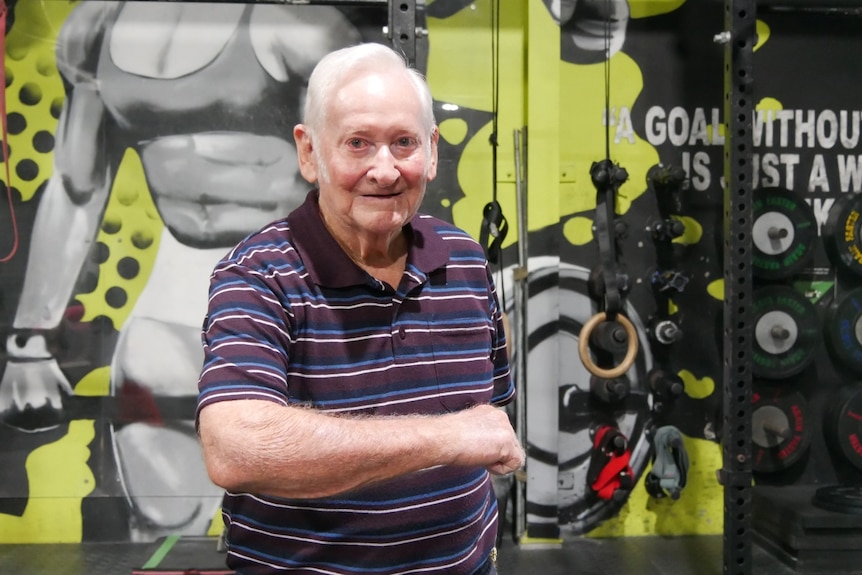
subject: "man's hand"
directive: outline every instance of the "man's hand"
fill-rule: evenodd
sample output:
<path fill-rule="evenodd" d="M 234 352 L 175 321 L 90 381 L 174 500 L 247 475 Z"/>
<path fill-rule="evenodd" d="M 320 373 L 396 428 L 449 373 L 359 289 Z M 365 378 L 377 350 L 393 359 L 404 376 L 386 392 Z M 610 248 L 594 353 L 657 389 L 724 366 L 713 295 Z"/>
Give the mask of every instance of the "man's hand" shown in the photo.
<path fill-rule="evenodd" d="M 455 463 L 463 465 L 477 465 L 485 467 L 491 473 L 501 475 L 511 473 L 522 467 L 525 461 L 525 453 L 509 420 L 508 416 L 502 409 L 488 405 L 481 405 L 446 417 L 452 419 L 454 424 L 452 428 L 458 435 L 456 445 L 460 446 L 460 452 L 455 454 Z M 451 422 L 445 421 L 446 426 Z"/>

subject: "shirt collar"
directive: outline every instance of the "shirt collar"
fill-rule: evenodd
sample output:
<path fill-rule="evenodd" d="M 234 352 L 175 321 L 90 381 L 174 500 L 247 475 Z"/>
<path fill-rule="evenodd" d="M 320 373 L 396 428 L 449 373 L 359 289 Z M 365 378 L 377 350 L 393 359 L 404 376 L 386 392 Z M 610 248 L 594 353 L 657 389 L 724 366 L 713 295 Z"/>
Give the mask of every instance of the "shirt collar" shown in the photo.
<path fill-rule="evenodd" d="M 291 230 L 292 242 L 300 256 L 312 280 L 322 286 L 335 288 L 367 284 L 367 274 L 348 256 L 326 228 L 319 213 L 318 190 L 309 191 L 304 203 L 289 214 L 287 219 Z M 407 263 L 408 268 L 414 268 L 426 275 L 435 270 L 445 266 L 449 259 L 449 248 L 435 229 L 435 225 L 441 223 L 433 217 L 423 217 L 418 214 L 405 227 L 409 243 Z"/>

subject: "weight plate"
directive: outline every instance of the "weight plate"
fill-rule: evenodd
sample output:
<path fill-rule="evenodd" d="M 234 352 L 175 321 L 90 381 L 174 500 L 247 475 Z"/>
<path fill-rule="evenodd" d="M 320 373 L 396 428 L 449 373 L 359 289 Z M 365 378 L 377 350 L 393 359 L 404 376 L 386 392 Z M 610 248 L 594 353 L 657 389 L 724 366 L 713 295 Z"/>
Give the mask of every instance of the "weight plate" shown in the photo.
<path fill-rule="evenodd" d="M 862 384 L 849 388 L 845 388 L 840 391 L 826 418 L 826 436 L 829 446 L 845 460 L 858 469 L 862 470 Z"/>
<path fill-rule="evenodd" d="M 832 485 L 818 488 L 815 492 L 812 502 L 815 506 L 828 510 L 856 514 L 862 514 L 862 486 L 854 485 Z"/>
<path fill-rule="evenodd" d="M 811 440 L 811 433 L 808 422 L 807 403 L 804 397 L 798 392 L 789 392 L 773 387 L 762 387 L 753 389 L 752 398 L 753 407 L 752 416 L 752 471 L 764 473 L 773 473 L 788 468 L 797 462 L 808 450 Z"/>
<path fill-rule="evenodd" d="M 798 195 L 789 190 L 781 188 L 756 189 L 753 194 L 753 215 L 752 236 L 754 251 L 752 262 L 754 276 L 762 279 L 773 280 L 788 278 L 802 271 L 813 256 L 817 238 L 817 230 L 816 219 L 810 206 Z"/>
<path fill-rule="evenodd" d="M 827 347 L 830 352 L 841 365 L 858 374 L 862 374 L 862 288 L 855 288 L 836 299 L 830 307 L 827 316 L 824 329 Z"/>
<path fill-rule="evenodd" d="M 755 289 L 752 304 L 754 327 L 753 358 L 752 367 L 754 376 L 770 379 L 782 379 L 801 372 L 813 360 L 815 348 L 820 335 L 818 315 L 814 305 L 804 296 L 794 289 L 786 286 L 774 285 Z"/>
<path fill-rule="evenodd" d="M 829 214 L 823 228 L 824 245 L 827 254 L 834 265 L 848 270 L 858 275 L 862 275 L 862 231 L 860 227 L 862 223 L 860 216 L 862 212 L 862 194 L 854 193 L 848 193 L 837 199 L 830 209 Z"/>

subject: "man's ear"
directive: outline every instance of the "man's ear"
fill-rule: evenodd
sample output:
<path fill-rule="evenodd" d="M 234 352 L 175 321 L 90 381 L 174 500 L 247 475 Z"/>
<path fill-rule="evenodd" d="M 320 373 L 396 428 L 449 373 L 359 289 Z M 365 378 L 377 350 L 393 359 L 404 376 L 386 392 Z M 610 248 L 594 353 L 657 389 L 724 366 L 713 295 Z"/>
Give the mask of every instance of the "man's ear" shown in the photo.
<path fill-rule="evenodd" d="M 435 125 L 431 133 L 430 144 L 431 148 L 430 153 L 430 158 L 427 179 L 429 182 L 435 178 L 437 173 L 438 157 L 438 150 L 439 130 Z"/>
<path fill-rule="evenodd" d="M 311 184 L 316 184 L 318 177 L 318 168 L 315 159 L 313 139 L 311 134 L 307 127 L 302 124 L 298 124 L 294 128 L 293 132 L 296 146 L 300 171 L 304 179 Z"/>

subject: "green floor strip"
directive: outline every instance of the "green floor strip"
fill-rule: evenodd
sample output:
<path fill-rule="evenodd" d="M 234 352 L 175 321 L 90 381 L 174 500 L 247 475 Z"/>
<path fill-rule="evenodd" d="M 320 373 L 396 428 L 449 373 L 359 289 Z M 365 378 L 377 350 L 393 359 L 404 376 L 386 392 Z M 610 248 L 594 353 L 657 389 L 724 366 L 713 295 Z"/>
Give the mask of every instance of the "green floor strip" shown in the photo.
<path fill-rule="evenodd" d="M 166 537 L 163 543 L 143 566 L 142 569 L 147 569 L 157 567 L 180 538 L 180 535 L 171 535 Z"/>

